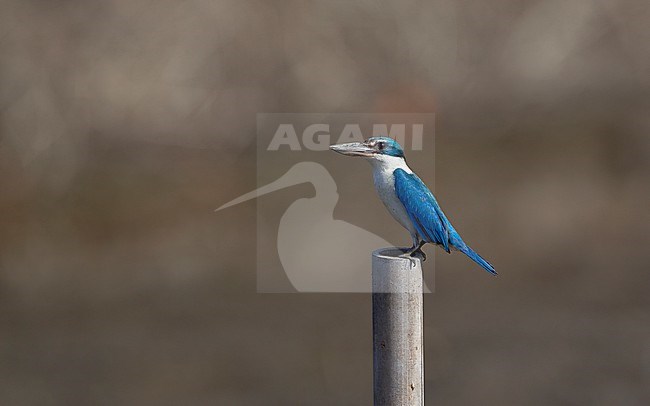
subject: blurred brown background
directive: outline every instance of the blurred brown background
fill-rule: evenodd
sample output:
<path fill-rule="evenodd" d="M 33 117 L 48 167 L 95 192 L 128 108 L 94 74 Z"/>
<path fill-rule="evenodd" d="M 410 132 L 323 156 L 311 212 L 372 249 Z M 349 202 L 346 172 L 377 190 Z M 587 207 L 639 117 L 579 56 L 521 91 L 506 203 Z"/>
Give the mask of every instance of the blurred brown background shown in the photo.
<path fill-rule="evenodd" d="M 259 112 L 436 112 L 436 188 L 439 200 L 465 238 L 496 265 L 501 277 L 492 279 L 460 256 L 437 255 L 436 293 L 425 299 L 427 401 L 435 405 L 644 405 L 650 402 L 649 198 L 650 152 L 650 8 L 645 0 L 320 2 L 119 0 L 98 2 L 5 0 L 0 2 L 0 405 L 360 405 L 372 402 L 370 298 L 366 295 L 255 294 L 255 202 L 233 208 L 225 215 L 212 209 L 255 187 L 255 115 Z M 303 186 L 281 192 L 289 202 L 312 191 Z M 395 223 L 394 240 L 404 237 Z"/>

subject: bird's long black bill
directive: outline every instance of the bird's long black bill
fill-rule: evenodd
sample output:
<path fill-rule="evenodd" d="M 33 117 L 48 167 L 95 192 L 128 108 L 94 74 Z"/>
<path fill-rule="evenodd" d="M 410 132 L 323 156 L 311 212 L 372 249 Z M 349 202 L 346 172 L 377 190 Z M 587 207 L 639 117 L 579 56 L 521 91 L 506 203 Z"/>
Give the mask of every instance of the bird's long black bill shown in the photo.
<path fill-rule="evenodd" d="M 330 149 L 341 154 L 351 156 L 359 156 L 368 157 L 373 155 L 375 151 L 363 143 L 356 142 L 354 143 L 350 143 L 331 145 Z"/>

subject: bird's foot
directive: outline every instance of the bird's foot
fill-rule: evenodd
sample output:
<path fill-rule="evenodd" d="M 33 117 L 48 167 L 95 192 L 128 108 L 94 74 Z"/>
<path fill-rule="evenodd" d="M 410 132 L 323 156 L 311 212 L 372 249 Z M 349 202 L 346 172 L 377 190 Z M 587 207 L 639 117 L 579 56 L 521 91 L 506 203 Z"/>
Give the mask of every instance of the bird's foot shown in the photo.
<path fill-rule="evenodd" d="M 417 265 L 415 258 L 419 258 L 422 262 L 426 260 L 426 255 L 420 248 L 422 247 L 416 247 L 414 248 L 401 249 L 404 253 L 400 255 L 399 256 L 399 257 L 408 259 L 411 263 L 411 267 L 413 267 Z"/>

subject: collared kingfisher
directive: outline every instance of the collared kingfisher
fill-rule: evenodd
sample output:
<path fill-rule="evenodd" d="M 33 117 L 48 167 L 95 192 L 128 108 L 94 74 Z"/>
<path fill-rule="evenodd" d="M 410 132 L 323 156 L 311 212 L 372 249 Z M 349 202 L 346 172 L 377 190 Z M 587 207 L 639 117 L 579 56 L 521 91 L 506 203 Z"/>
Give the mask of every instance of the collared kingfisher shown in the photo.
<path fill-rule="evenodd" d="M 365 141 L 334 145 L 329 149 L 345 155 L 364 157 L 371 164 L 373 172 L 373 181 L 379 197 L 390 213 L 410 233 L 413 243 L 412 247 L 403 250 L 404 256 L 411 257 L 419 255 L 426 259 L 421 249 L 426 243 L 430 243 L 441 246 L 448 254 L 452 248 L 463 253 L 493 275 L 498 275 L 493 266 L 474 251 L 464 242 L 442 211 L 432 193 L 420 179 L 409 167 L 406 162 L 403 150 L 397 141 L 387 137 L 373 137 Z"/>

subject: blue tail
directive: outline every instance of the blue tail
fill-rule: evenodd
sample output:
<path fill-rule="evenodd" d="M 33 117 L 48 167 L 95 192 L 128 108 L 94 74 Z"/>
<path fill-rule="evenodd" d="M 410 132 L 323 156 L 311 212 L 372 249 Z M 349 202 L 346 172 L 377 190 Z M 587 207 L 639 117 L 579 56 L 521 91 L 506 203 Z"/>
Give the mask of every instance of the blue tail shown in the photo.
<path fill-rule="evenodd" d="M 463 243 L 464 246 L 458 249 L 482 267 L 487 271 L 494 275 L 498 275 L 493 266 L 487 261 L 469 247 Z"/>
<path fill-rule="evenodd" d="M 464 242 L 460 236 L 453 227 L 449 226 L 450 230 L 450 244 L 459 251 L 463 253 L 483 268 L 494 276 L 498 275 L 493 266 L 489 262 L 482 258 L 479 254 L 474 251 L 468 246 Z"/>

